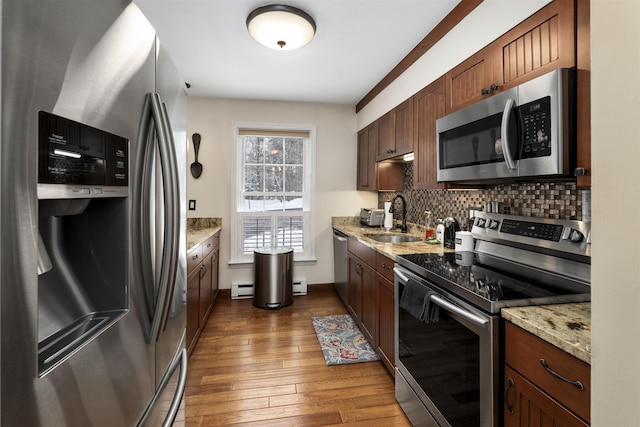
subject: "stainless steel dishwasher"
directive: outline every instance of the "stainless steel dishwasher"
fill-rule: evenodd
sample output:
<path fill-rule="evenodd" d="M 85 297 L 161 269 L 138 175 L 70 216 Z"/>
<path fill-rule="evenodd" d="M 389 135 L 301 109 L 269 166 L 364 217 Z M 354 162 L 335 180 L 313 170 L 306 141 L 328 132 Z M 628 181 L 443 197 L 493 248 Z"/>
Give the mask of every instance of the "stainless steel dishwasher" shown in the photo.
<path fill-rule="evenodd" d="M 334 260 L 334 279 L 336 290 L 343 303 L 347 305 L 347 291 L 348 269 L 348 236 L 340 231 L 333 228 Z"/>

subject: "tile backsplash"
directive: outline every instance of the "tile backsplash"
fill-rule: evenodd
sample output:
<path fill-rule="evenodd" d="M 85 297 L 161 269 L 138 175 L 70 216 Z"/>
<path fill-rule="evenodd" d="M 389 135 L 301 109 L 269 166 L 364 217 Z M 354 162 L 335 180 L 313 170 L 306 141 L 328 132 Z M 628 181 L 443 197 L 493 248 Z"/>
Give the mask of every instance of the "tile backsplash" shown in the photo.
<path fill-rule="evenodd" d="M 400 194 L 407 200 L 407 221 L 416 224 L 423 224 L 425 216 L 423 212 L 430 210 L 434 219 L 452 216 L 462 224 L 466 223 L 469 207 L 476 207 L 482 210 L 486 201 L 499 201 L 500 212 L 506 214 L 547 218 L 583 220 L 583 190 L 578 188 L 574 181 L 535 182 L 493 185 L 483 189 L 471 190 L 413 190 L 413 162 L 409 162 L 405 164 L 404 185 L 404 192 L 378 192 L 378 207 L 383 209 L 385 201 L 389 201 L 395 196 Z M 395 219 L 400 219 L 400 202 L 397 200 L 397 209 L 394 215 Z"/>

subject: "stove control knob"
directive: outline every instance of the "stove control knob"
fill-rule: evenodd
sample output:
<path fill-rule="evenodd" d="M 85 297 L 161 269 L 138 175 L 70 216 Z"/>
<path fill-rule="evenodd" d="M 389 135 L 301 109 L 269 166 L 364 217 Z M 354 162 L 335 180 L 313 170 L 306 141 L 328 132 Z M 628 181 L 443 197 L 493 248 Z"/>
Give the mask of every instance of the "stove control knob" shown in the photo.
<path fill-rule="evenodd" d="M 482 218 L 477 218 L 476 221 L 475 225 L 478 227 L 483 227 L 484 229 L 486 222 L 486 220 Z"/>
<path fill-rule="evenodd" d="M 498 229 L 500 222 L 496 220 L 490 219 L 487 223 L 486 228 L 492 229 L 494 230 Z"/>
<path fill-rule="evenodd" d="M 562 236 L 561 236 L 563 240 L 567 240 L 571 242 L 580 242 L 583 238 L 584 237 L 582 233 L 578 230 L 567 227 L 563 230 Z"/>

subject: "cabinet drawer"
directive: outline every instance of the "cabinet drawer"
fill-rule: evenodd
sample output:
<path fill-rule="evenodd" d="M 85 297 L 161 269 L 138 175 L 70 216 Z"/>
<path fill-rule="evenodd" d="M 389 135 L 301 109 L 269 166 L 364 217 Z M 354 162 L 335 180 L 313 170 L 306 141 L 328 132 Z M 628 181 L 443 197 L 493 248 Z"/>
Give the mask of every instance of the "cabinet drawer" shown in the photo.
<path fill-rule="evenodd" d="M 386 256 L 378 253 L 376 255 L 376 271 L 388 280 L 393 283 L 394 279 L 394 274 L 393 270 L 394 266 L 394 261 Z"/>
<path fill-rule="evenodd" d="M 576 358 L 509 322 L 505 322 L 505 363 L 510 366 L 560 403 L 588 422 L 590 421 L 590 365 Z M 582 385 L 582 390 L 577 386 L 555 376 L 550 370 L 569 381 L 579 381 Z M 547 368 L 543 367 L 542 360 L 546 364 Z"/>
<path fill-rule="evenodd" d="M 203 258 L 202 249 L 202 243 L 188 252 L 187 257 L 187 275 L 189 275 L 201 262 Z"/>
<path fill-rule="evenodd" d="M 376 251 L 372 248 L 362 243 L 356 239 L 351 236 L 348 240 L 348 250 L 358 257 L 367 264 L 372 267 L 375 267 L 376 263 Z"/>
<path fill-rule="evenodd" d="M 201 244 L 202 250 L 202 257 L 204 258 L 212 252 L 215 246 L 215 240 L 214 236 L 211 236 Z"/>

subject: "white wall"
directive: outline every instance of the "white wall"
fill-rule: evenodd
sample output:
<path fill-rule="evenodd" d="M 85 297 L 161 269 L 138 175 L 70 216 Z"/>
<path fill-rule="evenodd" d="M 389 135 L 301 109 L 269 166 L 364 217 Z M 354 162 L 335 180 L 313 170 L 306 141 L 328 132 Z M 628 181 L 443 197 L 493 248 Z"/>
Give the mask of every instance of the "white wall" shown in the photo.
<path fill-rule="evenodd" d="M 357 124 L 357 130 L 361 129 L 435 80 L 452 68 L 506 32 L 550 2 L 550 0 L 530 0 L 524 1 L 502 0 L 485 0 L 477 7 L 454 28 L 398 78 L 358 113 Z"/>
<path fill-rule="evenodd" d="M 220 264 L 220 284 L 223 289 L 229 289 L 232 283 L 253 283 L 253 269 L 249 266 L 229 267 L 230 218 L 232 191 L 232 122 L 296 123 L 317 125 L 316 154 L 315 233 L 317 262 L 294 266 L 294 280 L 306 279 L 310 283 L 333 283 L 333 250 L 331 223 L 331 216 L 356 216 L 360 207 L 377 207 L 377 193 L 356 191 L 356 167 L 357 161 L 356 120 L 353 106 L 339 105 L 217 99 L 189 97 L 189 139 L 196 131 L 202 138 L 198 160 L 204 165 L 202 176 L 196 180 L 189 174 L 187 184 L 188 198 L 197 200 L 197 211 L 187 211 L 189 217 L 222 217 Z M 194 159 L 193 146 L 190 141 L 188 157 L 189 165 Z"/>
<path fill-rule="evenodd" d="M 640 119 L 640 4 L 637 0 L 591 0 L 592 56 L 592 167 L 594 171 L 592 183 L 592 223 L 594 240 L 592 256 L 592 425 L 596 427 L 618 426 L 623 427 L 640 426 L 640 241 L 633 218 L 640 209 L 640 191 L 638 187 L 638 163 L 640 159 L 638 124 Z M 612 232 L 615 227 L 621 230 L 617 236 Z"/>

